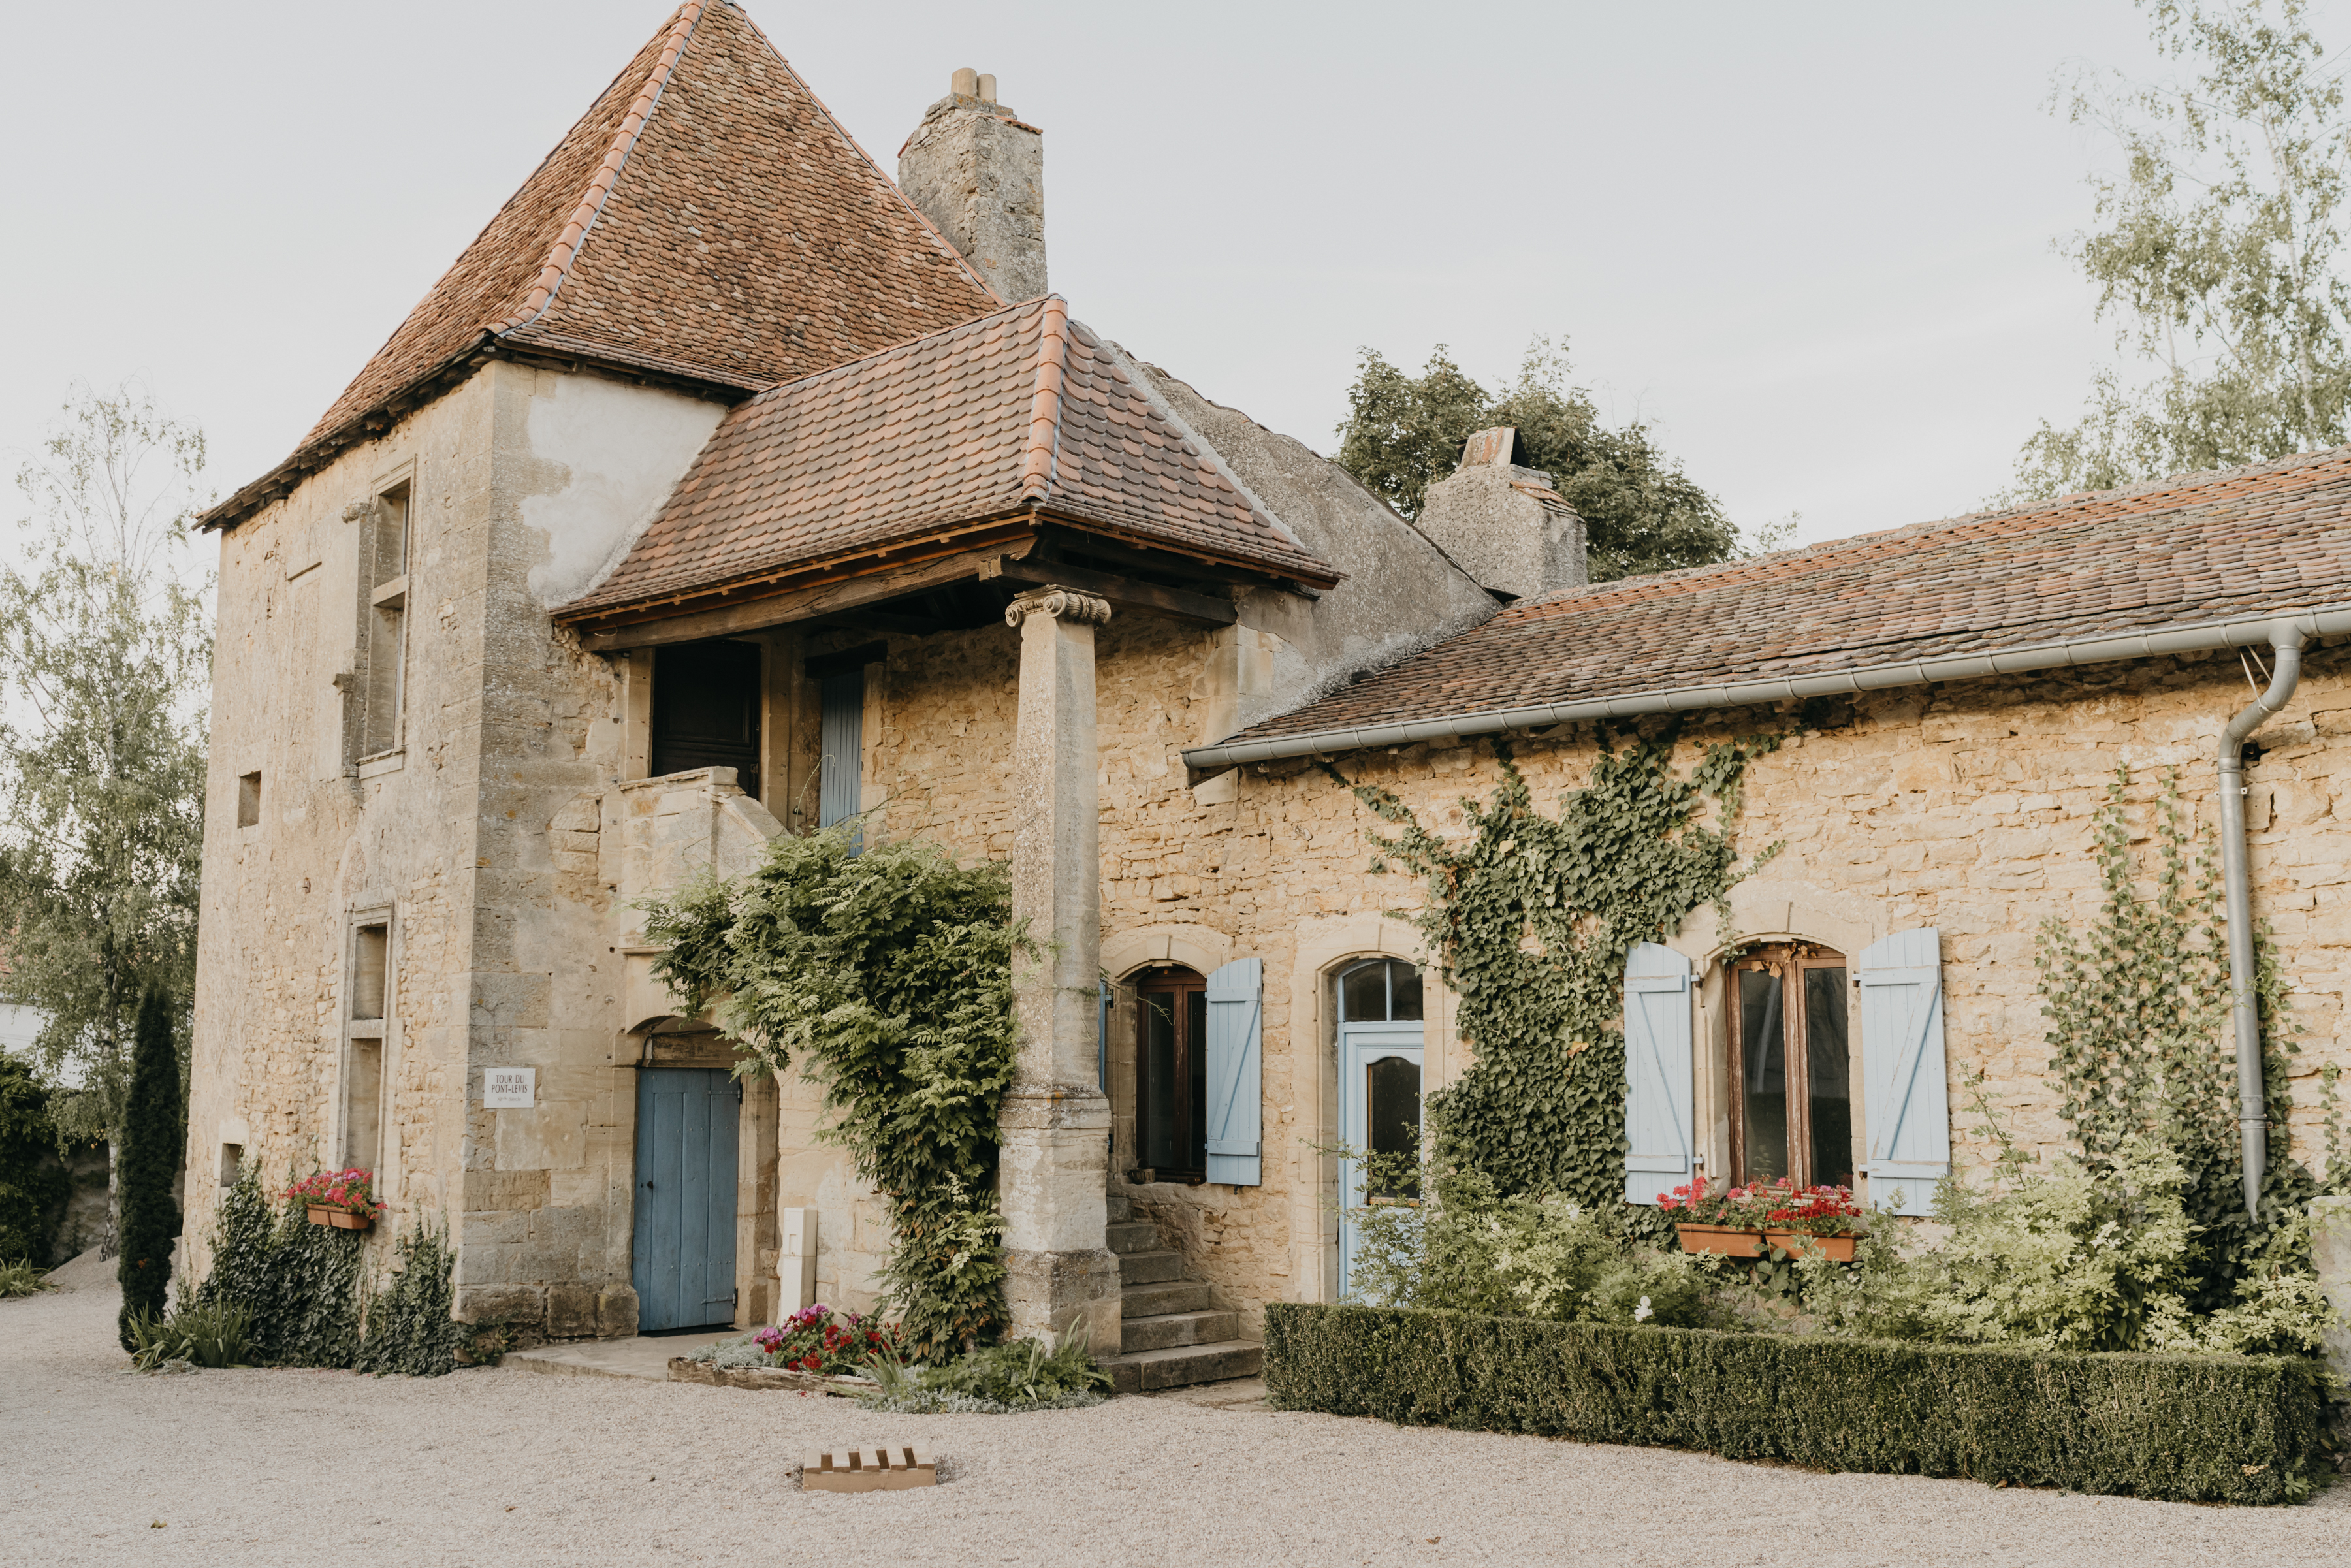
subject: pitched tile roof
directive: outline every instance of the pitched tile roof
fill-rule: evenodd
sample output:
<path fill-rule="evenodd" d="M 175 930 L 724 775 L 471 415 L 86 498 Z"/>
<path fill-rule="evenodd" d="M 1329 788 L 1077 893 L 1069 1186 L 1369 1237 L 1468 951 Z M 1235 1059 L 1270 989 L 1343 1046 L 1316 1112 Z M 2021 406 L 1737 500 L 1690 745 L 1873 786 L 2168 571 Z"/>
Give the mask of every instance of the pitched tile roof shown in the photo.
<path fill-rule="evenodd" d="M 896 543 L 1035 510 L 1085 528 L 1325 585 L 1338 578 L 1249 500 L 1197 440 L 1153 403 L 1105 343 L 1069 316 L 1061 296 L 1046 296 L 765 392 L 732 410 L 635 546 L 604 580 L 559 612 L 570 621 L 655 602 L 688 609 L 691 598 Z"/>
<path fill-rule="evenodd" d="M 684 0 L 384 343 L 281 467 L 214 510 L 207 523 L 230 522 L 362 427 L 470 353 L 496 341 L 749 391 L 786 382 L 998 308 L 1002 303 L 852 140 L 732 0 Z"/>
<path fill-rule="evenodd" d="M 1749 560 L 1614 582 L 1518 601 L 1485 623 L 1298 710 L 1252 726 L 1230 739 L 1254 741 L 1723 684 L 1842 673 L 1928 658 L 1987 653 L 2351 601 L 2351 445 L 2267 464 L 1856 537 Z"/>

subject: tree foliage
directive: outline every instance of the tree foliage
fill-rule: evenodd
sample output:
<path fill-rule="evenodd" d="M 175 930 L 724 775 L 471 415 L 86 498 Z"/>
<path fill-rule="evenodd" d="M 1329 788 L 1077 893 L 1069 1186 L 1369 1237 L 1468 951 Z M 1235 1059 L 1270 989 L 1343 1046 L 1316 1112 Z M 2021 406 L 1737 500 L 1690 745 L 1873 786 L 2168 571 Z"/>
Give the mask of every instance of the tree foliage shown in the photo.
<path fill-rule="evenodd" d="M 2098 291 L 2097 315 L 2154 374 L 2137 383 L 2112 371 L 2096 377 L 2082 419 L 2062 429 L 2046 423 L 2023 446 L 2013 487 L 1999 500 L 2014 502 L 2275 457 L 2342 443 L 2351 387 L 2351 292 L 2343 277 L 2341 214 L 2351 150 L 2338 73 L 2318 68 L 2324 47 L 2307 23 L 2304 0 L 2142 0 L 2158 49 L 2194 73 L 2189 85 L 2135 83 L 2116 78 L 2078 78 L 2053 98 L 2071 120 L 2106 131 L 2123 156 L 2120 173 L 2094 179 L 2095 225 L 2073 236 L 2069 251 Z"/>
<path fill-rule="evenodd" d="M 0 1051 L 0 1262 L 25 1261 L 44 1269 L 49 1262 L 57 1225 L 68 1196 L 68 1177 L 61 1161 L 58 1136 L 48 1112 L 47 1093 L 23 1061 Z"/>
<path fill-rule="evenodd" d="M 1354 795 L 1399 831 L 1388 838 L 1371 832 L 1382 853 L 1425 877 L 1429 897 L 1416 919 L 1447 987 L 1459 997 L 1458 1032 L 1477 1052 L 1473 1066 L 1427 1101 L 1439 1166 L 1478 1174 L 1498 1195 L 1558 1194 L 1588 1209 L 1621 1201 L 1625 1170 L 1625 1049 L 1621 1026 L 1625 962 L 1635 943 L 1667 939 L 1696 907 L 1722 901 L 1740 875 L 1730 834 L 1746 766 L 1780 744 L 1768 735 L 1708 746 L 1687 778 L 1673 769 L 1674 731 L 1613 748 L 1604 742 L 1585 787 L 1562 792 L 1556 819 L 1539 812 L 1505 743 L 1496 746 L 1502 779 L 1487 803 L 1463 799 L 1471 833 L 1451 841 L 1428 831 L 1391 791 L 1353 785 Z M 1709 801 L 1716 807 L 1716 826 L 1700 818 Z"/>
<path fill-rule="evenodd" d="M 647 907 L 646 938 L 667 947 L 655 970 L 696 1012 L 716 998 L 716 1020 L 753 1055 L 737 1071 L 780 1071 L 793 1063 L 823 1089 L 829 1121 L 823 1135 L 849 1149 L 856 1173 L 875 1186 L 890 1207 L 895 1245 L 881 1277 L 913 1354 L 934 1360 L 962 1343 L 996 1338 L 1007 1322 L 994 1195 L 999 1106 L 1012 1077 L 1017 1044 L 1011 1009 L 1014 961 L 1031 953 L 1011 920 L 1008 873 L 1000 863 L 959 866 L 941 846 L 922 841 L 884 841 L 856 852 L 853 822 L 812 836 L 776 838 L 761 868 L 735 883 L 707 878 Z"/>
<path fill-rule="evenodd" d="M 1418 515 L 1427 486 L 1455 473 L 1465 438 L 1481 429 L 1515 425 L 1528 448 L 1529 465 L 1551 475 L 1558 490 L 1586 522 L 1589 573 L 1594 581 L 1720 561 L 1733 554 L 1737 538 L 1715 497 L 1696 485 L 1656 444 L 1649 426 L 1635 421 L 1614 431 L 1604 426 L 1587 391 L 1569 384 L 1566 351 L 1540 338 L 1531 342 L 1514 384 L 1491 394 L 1455 364 L 1444 344 L 1434 349 L 1419 377 L 1410 376 L 1373 350 L 1363 350 L 1336 462 L 1409 519 Z"/>
<path fill-rule="evenodd" d="M 120 1330 L 124 1349 L 132 1349 L 131 1319 L 162 1317 L 171 1274 L 172 1248 L 182 1228 L 173 1188 L 181 1160 L 181 1080 L 170 1005 L 161 992 L 151 988 L 142 998 L 137 1015 L 128 1094 L 118 1133 L 120 1158 L 117 1172 L 120 1218 L 118 1275 L 122 1293 Z"/>
<path fill-rule="evenodd" d="M 199 595 L 175 570 L 204 460 L 204 437 L 127 392 L 105 398 L 83 392 L 68 405 L 65 421 L 16 477 L 27 507 L 11 564 L 0 564 L 0 999 L 35 1008 L 47 1019 L 35 1049 L 46 1070 L 85 1086 L 52 1107 L 68 1134 L 104 1137 L 123 1109 L 132 1017 L 145 990 L 157 988 L 183 1017 L 193 988 L 211 639 Z"/>

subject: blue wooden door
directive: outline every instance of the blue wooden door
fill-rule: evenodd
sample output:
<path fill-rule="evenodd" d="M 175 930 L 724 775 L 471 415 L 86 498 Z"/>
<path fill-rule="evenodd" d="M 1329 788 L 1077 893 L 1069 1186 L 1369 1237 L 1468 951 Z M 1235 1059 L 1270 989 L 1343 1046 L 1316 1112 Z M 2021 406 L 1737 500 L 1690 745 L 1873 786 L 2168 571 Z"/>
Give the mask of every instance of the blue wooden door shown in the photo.
<path fill-rule="evenodd" d="M 638 1072 L 632 1281 L 639 1298 L 639 1327 L 643 1332 L 731 1323 L 734 1314 L 739 1097 L 737 1084 L 722 1070 L 650 1068 Z"/>

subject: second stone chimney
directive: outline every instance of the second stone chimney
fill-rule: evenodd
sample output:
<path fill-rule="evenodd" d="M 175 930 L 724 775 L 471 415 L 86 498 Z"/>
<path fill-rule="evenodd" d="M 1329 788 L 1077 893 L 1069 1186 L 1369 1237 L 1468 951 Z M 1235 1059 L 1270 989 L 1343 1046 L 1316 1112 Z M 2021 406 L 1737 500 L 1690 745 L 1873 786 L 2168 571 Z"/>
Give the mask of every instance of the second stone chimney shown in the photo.
<path fill-rule="evenodd" d="M 1587 584 L 1585 527 L 1582 518 L 1553 488 L 1552 476 L 1525 465 L 1525 444 L 1512 427 L 1479 432 L 1467 440 L 1456 475 L 1429 486 L 1415 524 L 1487 590 L 1519 599 Z"/>
<path fill-rule="evenodd" d="M 967 68 L 953 73 L 950 94 L 932 105 L 899 154 L 898 182 L 904 193 L 1008 303 L 1034 298 L 1048 291 L 1043 214 L 1041 132 L 996 100 L 996 78 Z"/>

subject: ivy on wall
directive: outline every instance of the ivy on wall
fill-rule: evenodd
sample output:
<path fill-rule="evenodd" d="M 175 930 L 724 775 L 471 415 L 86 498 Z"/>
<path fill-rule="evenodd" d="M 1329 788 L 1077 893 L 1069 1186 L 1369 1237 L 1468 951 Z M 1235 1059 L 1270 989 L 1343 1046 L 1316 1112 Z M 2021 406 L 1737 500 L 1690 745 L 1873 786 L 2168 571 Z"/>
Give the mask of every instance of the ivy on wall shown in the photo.
<path fill-rule="evenodd" d="M 2265 925 L 2256 934 L 2257 977 L 2272 1151 L 2256 1223 L 2245 1216 L 2222 875 L 2212 834 L 2189 829 L 2175 770 L 2166 772 L 2145 837 L 2151 863 L 2145 895 L 2128 800 L 2132 778 L 2126 764 L 2119 768 L 2092 826 L 2103 897 L 2098 915 L 2078 935 L 2054 915 L 2042 925 L 2036 959 L 2062 1115 L 2093 1166 L 2114 1163 L 2130 1139 L 2145 1139 L 2176 1155 L 2187 1173 L 2182 1203 L 2195 1231 L 2189 1310 L 2205 1313 L 2227 1305 L 2247 1270 L 2265 1262 L 2279 1224 L 2319 1189 L 2307 1170 L 2292 1156 L 2288 1119 L 2294 1100 L 2287 1074 L 2295 1032 L 2273 943 Z M 2329 1161 L 2330 1181 L 2343 1176 L 2339 1157 Z"/>
<path fill-rule="evenodd" d="M 1493 743 L 1502 779 L 1484 805 L 1464 797 L 1470 833 L 1451 841 L 1432 833 L 1392 791 L 1329 773 L 1397 831 L 1366 831 L 1381 854 L 1426 880 L 1428 900 L 1411 918 L 1424 935 L 1444 983 L 1458 996 L 1458 1031 L 1477 1055 L 1472 1067 L 1426 1102 L 1439 1169 L 1476 1171 L 1502 1194 L 1558 1193 L 1589 1207 L 1620 1199 L 1625 1177 L 1625 1051 L 1621 1025 L 1625 964 L 1635 943 L 1669 939 L 1702 904 L 1727 911 L 1728 891 L 1778 850 L 1773 844 L 1742 871 L 1731 836 L 1749 763 L 1780 747 L 1782 737 L 1763 734 L 1706 747 L 1687 777 L 1672 766 L 1678 726 L 1617 748 L 1604 730 L 1588 784 L 1561 793 L 1556 819 L 1540 812 L 1506 740 Z"/>
<path fill-rule="evenodd" d="M 716 1000 L 716 1019 L 751 1056 L 737 1071 L 781 1071 L 793 1062 L 823 1090 L 827 1120 L 820 1135 L 847 1148 L 857 1173 L 889 1204 L 894 1244 L 881 1278 L 912 1352 L 926 1360 L 998 1335 L 1008 1321 L 994 1203 L 1000 1103 L 1011 1081 L 1018 1045 L 1011 1011 L 1014 959 L 1035 954 L 1011 918 L 1008 871 L 998 863 L 959 866 L 941 846 L 923 841 L 886 841 L 855 852 L 852 822 L 809 837 L 777 837 L 761 868 L 731 883 L 709 876 L 645 907 L 647 940 L 667 946 L 653 969 L 696 1012 Z"/>

